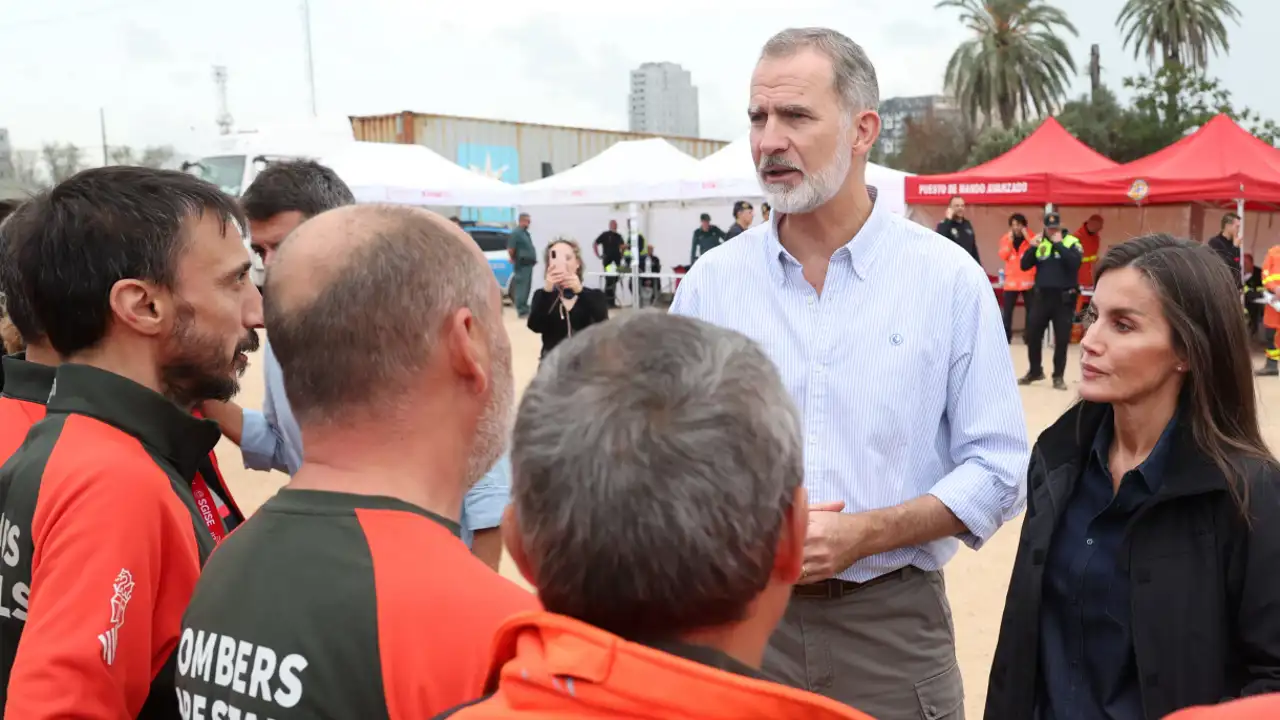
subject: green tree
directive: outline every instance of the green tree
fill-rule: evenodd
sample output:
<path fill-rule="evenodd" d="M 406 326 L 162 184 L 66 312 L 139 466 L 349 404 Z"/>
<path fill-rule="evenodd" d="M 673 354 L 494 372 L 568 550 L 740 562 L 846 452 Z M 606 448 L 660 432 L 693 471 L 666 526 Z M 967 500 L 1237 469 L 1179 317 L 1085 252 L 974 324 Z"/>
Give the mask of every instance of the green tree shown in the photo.
<path fill-rule="evenodd" d="M 1207 66 L 1210 55 L 1229 51 L 1229 35 L 1226 25 L 1227 18 L 1239 23 L 1240 13 L 1231 0 L 1127 0 L 1118 15 L 1117 22 L 1123 34 L 1123 44 L 1132 50 L 1136 59 L 1145 54 L 1150 67 L 1165 69 L 1184 68 L 1202 72 Z M 1164 98 L 1164 112 L 1175 119 L 1180 110 L 1177 93 L 1170 88 Z"/>
<path fill-rule="evenodd" d="M 923 118 L 907 120 L 901 150 L 883 163 L 896 169 L 919 174 L 939 174 L 953 172 L 963 167 L 972 143 L 971 133 L 966 125 L 957 118 L 929 114 Z"/>
<path fill-rule="evenodd" d="M 76 145 L 69 143 L 63 144 L 53 143 L 42 145 L 41 154 L 49 180 L 55 185 L 69 178 L 84 168 L 82 157 L 82 152 Z"/>
<path fill-rule="evenodd" d="M 984 163 L 1003 155 L 1023 140 L 1035 130 L 1037 123 L 1020 123 L 1011 128 L 999 127 L 988 127 L 978 134 L 969 153 L 965 167 L 973 167 Z"/>
<path fill-rule="evenodd" d="M 1205 123 L 1217 114 L 1225 113 L 1256 136 L 1273 145 L 1280 141 L 1280 127 L 1272 120 L 1264 119 L 1247 107 L 1235 108 L 1230 91 L 1223 87 L 1218 79 L 1208 76 L 1202 69 L 1189 69 L 1177 64 L 1166 64 L 1148 76 L 1125 78 L 1124 86 L 1132 91 L 1132 111 L 1138 124 L 1150 127 L 1150 139 L 1158 144 L 1153 150 L 1175 141 L 1188 131 Z"/>
<path fill-rule="evenodd" d="M 1078 34 L 1064 12 L 1042 0 L 941 0 L 935 7 L 959 9 L 963 22 L 976 36 L 962 43 L 953 53 L 945 72 L 945 89 L 957 99 L 970 124 L 977 125 L 980 115 L 985 126 L 991 117 L 999 117 L 1002 127 L 1011 128 L 1020 120 L 1051 113 L 1065 96 L 1076 67 L 1063 36 Z"/>

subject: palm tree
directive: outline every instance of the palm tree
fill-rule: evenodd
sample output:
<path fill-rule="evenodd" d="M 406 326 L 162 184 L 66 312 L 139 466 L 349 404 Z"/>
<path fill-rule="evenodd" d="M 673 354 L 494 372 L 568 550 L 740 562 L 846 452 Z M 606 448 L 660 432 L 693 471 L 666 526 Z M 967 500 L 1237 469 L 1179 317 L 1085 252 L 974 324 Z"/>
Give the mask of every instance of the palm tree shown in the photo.
<path fill-rule="evenodd" d="M 1238 22 L 1241 14 L 1231 0 L 1127 0 L 1116 21 L 1124 34 L 1123 42 L 1126 47 L 1132 47 L 1135 59 L 1145 53 L 1151 67 L 1168 62 L 1190 69 L 1206 69 L 1210 52 L 1215 55 L 1229 50 L 1229 38 L 1224 19 L 1229 18 Z"/>
<path fill-rule="evenodd" d="M 1042 0 L 941 0 L 935 7 L 960 9 L 962 22 L 977 36 L 962 43 L 953 54 L 945 71 L 946 90 L 955 97 L 971 123 L 976 123 L 979 115 L 988 118 L 998 115 L 1003 127 L 1012 128 L 1019 120 L 1050 113 L 1063 101 L 1076 67 L 1066 43 L 1061 36 L 1064 32 L 1078 34 L 1064 12 Z"/>

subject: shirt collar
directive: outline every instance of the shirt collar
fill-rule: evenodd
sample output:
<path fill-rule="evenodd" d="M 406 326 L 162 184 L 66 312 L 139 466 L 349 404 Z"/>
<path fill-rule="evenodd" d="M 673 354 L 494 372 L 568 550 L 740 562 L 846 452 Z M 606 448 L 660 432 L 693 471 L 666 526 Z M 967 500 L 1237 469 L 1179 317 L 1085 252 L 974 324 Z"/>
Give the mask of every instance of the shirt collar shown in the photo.
<path fill-rule="evenodd" d="M 877 201 L 878 191 L 876 187 L 868 185 L 867 190 L 872 203 L 872 210 L 866 221 L 856 235 L 833 253 L 832 260 L 844 254 L 848 257 L 857 276 L 861 279 L 865 279 L 877 255 L 877 250 L 884 235 L 883 229 L 888 221 L 887 210 Z M 799 262 L 781 245 L 778 233 L 778 224 L 784 214 L 775 209 L 771 217 L 766 235 L 766 245 L 770 259 L 776 261 L 769 263 L 775 279 L 780 283 L 785 282 L 785 269 L 787 265 L 799 266 Z"/>
<path fill-rule="evenodd" d="M 638 643 L 653 649 L 716 669 L 728 672 L 756 680 L 766 680 L 765 676 L 758 670 L 747 665 L 718 650 L 705 646 L 672 640 Z"/>
<path fill-rule="evenodd" d="M 57 368 L 47 405 L 49 414 L 64 413 L 84 415 L 99 420 L 135 437 L 156 454 L 172 463 L 184 479 L 189 480 L 195 475 L 199 464 L 213 449 L 222 434 L 215 422 L 194 417 L 160 394 L 119 375 L 83 364 L 65 363 Z"/>
<path fill-rule="evenodd" d="M 1148 490 L 1153 493 L 1157 492 L 1162 486 L 1169 457 L 1172 439 L 1179 422 L 1179 413 L 1175 412 L 1146 459 L 1134 469 L 1146 485 Z M 1114 428 L 1113 421 L 1113 411 L 1109 409 L 1095 436 L 1090 453 L 1090 460 L 1097 463 L 1110 476 L 1109 461 L 1109 452 L 1113 439 Z"/>
<path fill-rule="evenodd" d="M 50 366 L 26 361 L 25 353 L 3 357 L 3 396 L 43 405 L 47 402 L 54 382 L 55 368 Z"/>
<path fill-rule="evenodd" d="M 438 524 L 457 538 L 461 532 L 460 524 L 419 506 L 393 497 L 378 495 L 367 495 L 334 491 L 299 489 L 285 487 L 269 500 L 267 506 L 273 510 L 321 515 L 348 515 L 358 509 L 402 511 L 422 516 Z"/>

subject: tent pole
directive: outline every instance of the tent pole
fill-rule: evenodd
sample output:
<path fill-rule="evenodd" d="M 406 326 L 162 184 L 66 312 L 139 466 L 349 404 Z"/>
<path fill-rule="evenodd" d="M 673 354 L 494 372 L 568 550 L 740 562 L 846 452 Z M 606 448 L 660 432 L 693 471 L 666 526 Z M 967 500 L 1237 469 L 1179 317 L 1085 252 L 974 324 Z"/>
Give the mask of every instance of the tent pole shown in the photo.
<path fill-rule="evenodd" d="M 640 250 L 637 243 L 638 203 L 629 202 L 628 239 L 632 253 L 631 261 L 633 308 L 639 310 L 641 306 L 639 269 L 640 263 Z"/>
<path fill-rule="evenodd" d="M 1244 255 L 1245 221 L 1245 201 L 1242 197 L 1236 199 L 1236 213 L 1240 219 L 1239 221 L 1240 225 L 1237 233 L 1237 237 L 1240 243 L 1239 266 L 1240 277 L 1242 285 L 1247 281 L 1245 274 L 1243 260 Z"/>

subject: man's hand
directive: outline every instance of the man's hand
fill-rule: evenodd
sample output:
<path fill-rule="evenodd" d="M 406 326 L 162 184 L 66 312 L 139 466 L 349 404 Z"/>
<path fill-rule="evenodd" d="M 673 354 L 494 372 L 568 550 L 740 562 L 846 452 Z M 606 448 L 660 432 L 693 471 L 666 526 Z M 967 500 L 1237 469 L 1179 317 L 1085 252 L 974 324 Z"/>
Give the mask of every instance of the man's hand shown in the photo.
<path fill-rule="evenodd" d="M 859 553 L 866 527 L 857 514 L 842 513 L 845 503 L 841 501 L 813 504 L 809 508 L 808 529 L 804 552 L 804 564 L 800 584 L 809 584 L 826 580 L 844 571 L 861 557 Z"/>
<path fill-rule="evenodd" d="M 948 207 L 945 213 L 945 217 L 948 221 L 953 219 L 953 212 L 952 208 Z"/>

